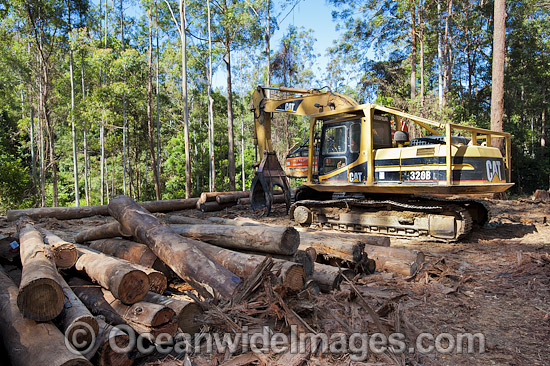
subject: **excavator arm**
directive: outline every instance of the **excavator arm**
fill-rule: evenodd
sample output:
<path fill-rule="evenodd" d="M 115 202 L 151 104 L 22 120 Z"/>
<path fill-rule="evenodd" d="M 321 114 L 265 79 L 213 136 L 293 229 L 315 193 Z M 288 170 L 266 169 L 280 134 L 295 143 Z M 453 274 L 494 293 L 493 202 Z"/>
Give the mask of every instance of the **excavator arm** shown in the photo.
<path fill-rule="evenodd" d="M 258 149 L 261 161 L 256 164 L 257 168 L 250 190 L 250 202 L 253 210 L 266 208 L 265 215 L 269 215 L 273 201 L 273 190 L 275 186 L 281 188 L 285 196 L 287 213 L 290 207 L 290 188 L 289 181 L 276 156 L 271 139 L 271 119 L 273 113 L 284 113 L 297 115 L 308 116 L 318 113 L 359 105 L 356 101 L 346 96 L 328 91 L 322 91 L 318 89 L 301 89 L 281 87 L 275 88 L 259 86 L 254 92 L 252 97 L 255 132 L 255 138 L 254 142 Z M 270 97 L 267 91 L 275 91 L 286 94 L 284 96 Z"/>

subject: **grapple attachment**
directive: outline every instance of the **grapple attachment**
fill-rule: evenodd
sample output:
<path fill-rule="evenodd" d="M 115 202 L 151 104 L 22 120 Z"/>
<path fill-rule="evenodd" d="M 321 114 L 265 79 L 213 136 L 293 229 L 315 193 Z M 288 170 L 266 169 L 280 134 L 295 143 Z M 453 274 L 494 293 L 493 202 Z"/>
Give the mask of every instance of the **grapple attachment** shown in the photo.
<path fill-rule="evenodd" d="M 286 207 L 287 214 L 290 207 L 290 190 L 289 181 L 275 154 L 264 151 L 264 155 L 256 171 L 251 185 L 250 194 L 250 203 L 253 211 L 265 208 L 264 216 L 269 216 L 273 202 L 273 193 L 274 187 L 278 187 L 282 190 L 285 197 Z"/>

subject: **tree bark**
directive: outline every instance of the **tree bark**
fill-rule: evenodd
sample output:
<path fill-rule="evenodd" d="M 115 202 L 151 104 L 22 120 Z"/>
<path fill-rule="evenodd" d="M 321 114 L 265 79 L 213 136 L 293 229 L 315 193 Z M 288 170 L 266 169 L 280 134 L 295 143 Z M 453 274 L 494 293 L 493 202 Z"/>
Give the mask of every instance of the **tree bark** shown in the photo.
<path fill-rule="evenodd" d="M 66 347 L 64 335 L 51 323 L 38 323 L 30 319 L 23 317 L 17 306 L 18 292 L 17 287 L 5 273 L 2 267 L 0 267 L 0 334 L 12 365 L 17 366 L 39 365 L 56 366 L 92 366 L 84 357 L 70 352 Z"/>
<path fill-rule="evenodd" d="M 506 29 L 505 23 L 506 19 L 506 9 L 505 0 L 495 0 L 494 9 L 494 24 L 493 47 L 492 85 L 491 102 L 491 129 L 495 131 L 503 131 L 504 92 L 505 47 Z M 494 138 L 491 146 L 499 148 L 502 153 L 504 146 L 504 139 L 500 138 Z"/>
<path fill-rule="evenodd" d="M 69 284 L 73 291 L 92 312 L 97 315 L 103 315 L 108 322 L 115 325 L 127 323 L 131 327 L 140 334 L 149 333 L 153 336 L 152 342 L 159 334 L 167 333 L 174 337 L 177 330 L 176 315 L 173 310 L 165 306 L 142 301 L 129 305 L 124 304 L 119 300 L 115 298 L 111 292 L 105 289 L 78 278 L 70 278 Z"/>
<path fill-rule="evenodd" d="M 150 291 L 144 299 L 144 301 L 165 306 L 172 309 L 176 313 L 178 328 L 185 333 L 190 334 L 194 334 L 198 332 L 204 323 L 199 318 L 203 313 L 201 306 L 193 301 L 190 301 L 164 296 Z"/>
<path fill-rule="evenodd" d="M 214 262 L 210 257 L 206 255 L 195 245 L 200 242 L 181 237 L 170 228 L 161 224 L 158 219 L 139 206 L 129 197 L 119 196 L 112 200 L 109 206 L 109 213 L 119 221 L 124 230 L 129 232 L 141 242 L 148 245 L 151 250 L 179 276 L 190 284 L 204 297 L 210 297 L 214 294 L 206 289 L 208 288 L 218 293 L 225 298 L 229 298 L 240 281 L 233 273 Z"/>
<path fill-rule="evenodd" d="M 42 240 L 42 236 L 29 220 L 22 219 L 18 223 L 18 228 L 20 244 L 20 252 L 21 262 L 23 267 L 21 281 L 17 298 L 17 305 L 23 315 L 28 318 L 37 321 L 48 321 L 53 319 L 60 314 L 63 308 L 64 300 L 63 291 L 59 281 L 60 277 L 55 266 L 55 263 L 47 247 Z"/>
<path fill-rule="evenodd" d="M 142 300 L 149 290 L 150 284 L 147 274 L 137 269 L 128 262 L 123 262 L 113 257 L 108 256 L 101 253 L 79 245 L 78 247 L 79 257 L 75 265 L 76 269 L 85 273 L 95 282 L 99 283 L 103 287 L 111 291 L 114 297 L 120 300 L 125 304 L 133 304 Z"/>
<path fill-rule="evenodd" d="M 171 225 L 171 228 L 178 234 L 212 244 L 223 248 L 249 250 L 272 254 L 287 255 L 294 255 L 300 243 L 300 235 L 294 228 L 290 227 L 246 226 L 208 225 Z"/>

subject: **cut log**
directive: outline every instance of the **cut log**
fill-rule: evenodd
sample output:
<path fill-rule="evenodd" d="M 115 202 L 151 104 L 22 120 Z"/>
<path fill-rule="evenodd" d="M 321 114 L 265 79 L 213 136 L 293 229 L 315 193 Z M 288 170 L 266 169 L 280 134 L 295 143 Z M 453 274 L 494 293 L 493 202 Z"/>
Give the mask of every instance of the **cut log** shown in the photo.
<path fill-rule="evenodd" d="M 64 207 L 57 207 L 37 208 L 14 210 L 7 210 L 7 221 L 15 221 L 21 217 L 27 216 L 33 219 L 50 218 L 54 218 L 62 220 L 69 219 L 76 219 L 100 215 L 105 216 L 109 216 L 107 205 L 100 205 L 96 206 Z M 179 199 L 141 202 L 138 204 L 151 212 L 159 212 L 176 211 L 194 208 L 199 198 L 191 198 L 189 199 Z"/>
<path fill-rule="evenodd" d="M 78 257 L 77 249 L 73 243 L 66 242 L 59 237 L 48 231 L 44 229 L 38 229 L 44 237 L 44 242 L 48 245 L 53 254 L 55 263 L 58 268 L 63 269 L 67 269 L 73 267 Z"/>
<path fill-rule="evenodd" d="M 220 211 L 226 208 L 233 206 L 236 202 L 234 203 L 230 203 L 220 204 L 215 201 L 211 201 L 209 202 L 201 203 L 197 203 L 197 209 L 198 209 L 202 212 L 209 212 Z"/>
<path fill-rule="evenodd" d="M 218 246 L 231 249 L 252 250 L 264 253 L 278 254 L 283 255 L 293 255 L 298 248 L 300 241 L 299 233 L 293 227 L 280 227 L 254 226 L 244 227 L 221 225 L 171 225 L 171 228 L 177 233 L 183 236 L 199 240 Z"/>
<path fill-rule="evenodd" d="M 363 242 L 356 240 L 345 239 L 332 236 L 327 236 L 322 233 L 309 233 L 300 232 L 300 244 L 299 249 L 304 250 L 310 247 L 314 248 L 318 255 L 323 255 L 343 259 L 347 261 L 356 263 L 361 261 L 365 245 Z"/>
<path fill-rule="evenodd" d="M 61 277 L 60 282 L 62 286 L 65 298 L 65 302 L 63 310 L 59 316 L 55 320 L 55 322 L 74 348 L 80 351 L 87 348 L 97 337 L 99 330 L 98 322 L 86 307 L 74 293 L 64 279 Z"/>
<path fill-rule="evenodd" d="M 42 236 L 39 231 L 35 229 L 31 221 L 25 218 L 18 220 L 18 228 L 20 243 L 20 255 L 23 268 L 17 301 L 17 305 L 24 316 L 35 321 L 48 321 L 53 319 L 60 314 L 63 309 L 64 299 L 63 291 L 59 281 L 60 277 L 57 271 L 53 257 L 47 245 L 43 243 Z"/>
<path fill-rule="evenodd" d="M 100 240 L 96 240 L 89 243 L 90 248 L 104 253 L 105 254 L 120 258 L 146 267 L 155 268 L 155 265 L 159 260 L 155 254 L 149 249 L 147 245 L 124 239 L 102 239 Z"/>
<path fill-rule="evenodd" d="M 14 366 L 44 365 L 49 366 L 91 366 L 90 362 L 83 357 L 70 352 L 66 347 L 64 335 L 50 322 L 38 323 L 30 319 L 24 318 L 18 308 L 17 302 L 18 294 L 18 288 L 3 271 L 0 266 L 0 337 L 9 356 L 9 360 L 2 360 L 2 364 L 10 364 Z"/>
<path fill-rule="evenodd" d="M 162 333 L 166 333 L 174 336 L 177 330 L 176 313 L 171 309 L 162 305 L 141 301 L 131 305 L 127 305 L 116 299 L 111 292 L 105 289 L 78 278 L 70 278 L 69 284 L 73 290 L 82 301 L 94 314 L 104 316 L 107 321 L 114 325 L 123 324 L 127 324 L 140 334 L 149 333 L 155 338 Z"/>
<path fill-rule="evenodd" d="M 424 253 L 420 251 L 397 248 L 365 245 L 365 252 L 368 256 L 370 258 L 375 260 L 377 269 L 379 269 L 401 274 L 405 276 L 410 276 L 417 272 L 421 267 L 422 263 L 425 261 L 425 257 Z"/>
<path fill-rule="evenodd" d="M 362 233 L 343 232 L 334 230 L 320 230 L 308 228 L 300 227 L 296 227 L 296 230 L 302 233 L 322 234 L 324 236 L 328 238 L 333 238 L 338 241 L 340 238 L 353 240 L 357 240 L 365 244 L 388 247 L 390 246 L 390 238 L 386 236 L 382 236 L 370 235 Z"/>
<path fill-rule="evenodd" d="M 136 239 L 149 246 L 153 253 L 165 263 L 179 276 L 192 286 L 204 297 L 211 297 L 215 291 L 225 298 L 229 298 L 241 281 L 237 276 L 216 262 L 197 248 L 196 241 L 180 236 L 169 227 L 161 224 L 158 219 L 139 206 L 130 198 L 126 196 L 119 196 L 110 201 L 109 208 L 110 212 L 121 224 L 125 231 L 131 232 Z"/>
<path fill-rule="evenodd" d="M 213 223 L 207 220 L 199 219 L 191 217 L 183 216 L 177 216 L 173 215 L 171 216 L 166 216 L 163 218 L 164 222 L 171 224 L 210 224 Z"/>
<path fill-rule="evenodd" d="M 120 260 L 85 247 L 79 245 L 77 246 L 79 257 L 75 265 L 76 270 L 85 272 L 91 279 L 112 292 L 114 297 L 120 300 L 125 304 L 132 304 L 142 300 L 150 289 L 150 283 L 147 274 L 142 271 L 137 269 L 128 262 Z"/>
<path fill-rule="evenodd" d="M 165 200 L 151 201 L 141 202 L 138 204 L 145 209 L 150 212 L 162 212 L 177 211 L 189 209 L 194 209 L 198 198 L 189 198 L 187 199 L 179 199 Z"/>
<path fill-rule="evenodd" d="M 150 291 L 144 299 L 144 301 L 165 306 L 171 308 L 176 314 L 178 327 L 182 332 L 189 334 L 194 334 L 198 332 L 203 324 L 203 321 L 199 318 L 203 313 L 202 307 L 195 302 L 190 300 L 189 301 L 168 297 L 151 292 Z"/>
<path fill-rule="evenodd" d="M 262 263 L 265 257 L 261 255 L 247 254 L 234 251 L 218 247 L 198 240 L 195 245 L 207 254 L 213 258 L 221 265 L 242 278 L 246 278 L 253 272 L 256 267 Z M 305 282 L 305 271 L 302 265 L 290 261 L 279 259 L 274 259 L 274 265 L 272 271 L 277 277 L 281 285 L 295 291 L 303 289 Z"/>
<path fill-rule="evenodd" d="M 97 215 L 108 216 L 108 210 L 106 205 L 100 206 L 91 206 L 69 207 L 50 207 L 36 208 L 13 210 L 8 210 L 7 215 L 7 221 L 15 221 L 21 217 L 26 216 L 35 220 L 43 218 L 55 218 L 60 220 L 73 219 L 95 216 Z"/>
<path fill-rule="evenodd" d="M 53 257 L 56 267 L 63 269 L 71 268 L 75 263 L 77 255 L 74 244 L 65 242 L 58 237 L 53 241 L 51 237 L 44 237 L 44 243 L 48 245 L 48 249 Z M 0 257 L 11 262 L 20 255 L 20 248 L 19 244 L 15 238 L 9 237 L 10 238 L 0 239 Z M 41 232 L 43 232 L 43 229 L 35 228 Z M 54 245 L 50 244 L 53 242 Z"/>
<path fill-rule="evenodd" d="M 102 225 L 97 226 L 87 230 L 79 232 L 75 237 L 75 242 L 79 243 L 83 243 L 87 242 L 106 238 L 123 237 L 130 237 L 132 233 L 124 231 L 117 221 L 116 221 Z"/>
<path fill-rule="evenodd" d="M 241 191 L 239 192 L 234 192 L 230 194 L 225 194 L 216 196 L 215 199 L 219 204 L 230 203 L 236 203 L 238 199 L 249 197 L 250 193 L 247 191 Z"/>
<path fill-rule="evenodd" d="M 273 203 L 285 203 L 286 201 L 285 196 L 282 194 L 278 194 L 280 195 L 274 195 L 273 198 Z M 241 198 L 238 199 L 237 202 L 239 205 L 250 205 L 250 199 L 248 195 L 247 197 Z"/>
<path fill-rule="evenodd" d="M 201 204 L 208 202 L 216 201 L 216 198 L 221 195 L 242 195 L 243 191 L 230 191 L 228 192 L 205 192 L 201 193 L 199 200 L 198 198 L 198 203 Z M 244 191 L 245 197 L 246 196 L 250 195 L 248 191 Z"/>
<path fill-rule="evenodd" d="M 85 355 L 86 358 L 93 360 L 95 365 L 102 366 L 131 366 L 134 362 L 131 355 L 118 352 L 111 347 L 111 344 L 115 344 L 120 349 L 126 348 L 129 344 L 129 336 L 119 329 L 115 328 L 101 319 L 102 318 L 98 318 L 99 332 L 96 340 L 94 349 Z"/>
<path fill-rule="evenodd" d="M 164 274 L 168 278 L 172 278 L 176 276 L 173 271 L 152 252 L 146 244 L 138 243 L 133 241 L 122 239 L 102 239 L 90 243 L 90 248 L 94 249 L 109 255 L 126 260 L 133 263 L 146 267 L 152 268 Z"/>
<path fill-rule="evenodd" d="M 315 263 L 315 269 L 312 278 L 319 286 L 319 289 L 324 292 L 329 292 L 333 290 L 338 288 L 343 280 L 343 278 L 340 273 L 340 269 L 332 266 L 323 264 Z M 341 269 L 343 274 L 347 277 L 353 277 L 353 271 L 348 269 Z"/>
<path fill-rule="evenodd" d="M 150 287 L 151 291 L 162 294 L 167 289 L 167 278 L 162 272 L 152 268 L 156 263 L 160 261 L 150 250 L 146 245 L 122 239 L 105 239 L 91 242 L 89 248 L 98 252 L 115 257 L 124 261 L 136 269 L 143 271 L 149 277 Z M 145 262 L 149 265 L 140 265 L 139 261 Z"/>

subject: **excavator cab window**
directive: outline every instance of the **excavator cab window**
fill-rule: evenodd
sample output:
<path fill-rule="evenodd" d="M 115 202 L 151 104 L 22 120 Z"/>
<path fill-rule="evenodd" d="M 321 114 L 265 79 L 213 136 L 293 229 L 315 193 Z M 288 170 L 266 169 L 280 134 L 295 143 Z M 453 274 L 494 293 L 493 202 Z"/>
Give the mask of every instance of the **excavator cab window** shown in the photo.
<path fill-rule="evenodd" d="M 361 127 L 360 123 L 352 123 L 350 129 L 350 152 L 353 153 L 358 153 L 360 148 L 361 134 Z"/>
<path fill-rule="evenodd" d="M 390 120 L 388 116 L 378 115 L 375 114 L 373 122 L 373 144 L 375 149 L 392 147 L 391 126 Z"/>
<path fill-rule="evenodd" d="M 327 155 L 334 154 L 338 154 L 345 153 L 347 149 L 346 148 L 347 143 L 346 134 L 346 126 L 335 126 L 326 129 L 324 136 L 323 147 L 323 154 Z"/>

